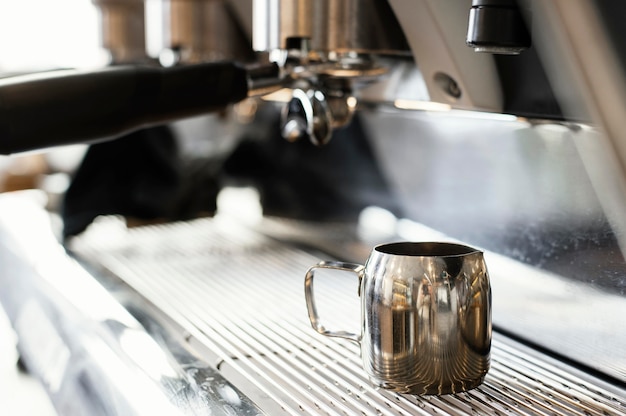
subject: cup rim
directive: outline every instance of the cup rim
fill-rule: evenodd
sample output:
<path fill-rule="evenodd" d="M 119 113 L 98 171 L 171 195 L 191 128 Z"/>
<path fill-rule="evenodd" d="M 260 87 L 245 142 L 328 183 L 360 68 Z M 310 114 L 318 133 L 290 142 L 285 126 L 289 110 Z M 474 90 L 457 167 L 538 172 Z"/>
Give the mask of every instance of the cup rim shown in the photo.
<path fill-rule="evenodd" d="M 457 257 L 464 256 L 476 253 L 482 253 L 482 251 L 467 245 L 449 242 L 429 242 L 431 241 L 417 242 L 404 241 L 402 242 L 396 242 L 381 244 L 374 247 L 375 251 L 382 254 L 391 255 L 415 257 Z"/>

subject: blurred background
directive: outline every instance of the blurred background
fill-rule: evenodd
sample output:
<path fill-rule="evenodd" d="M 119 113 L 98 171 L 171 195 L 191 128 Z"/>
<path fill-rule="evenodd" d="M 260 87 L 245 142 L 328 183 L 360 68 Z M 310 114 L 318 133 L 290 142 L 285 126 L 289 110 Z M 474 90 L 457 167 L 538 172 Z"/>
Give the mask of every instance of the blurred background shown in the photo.
<path fill-rule="evenodd" d="M 9 74 L 59 68 L 85 68 L 99 66 L 108 58 L 100 46 L 97 10 L 89 0 L 28 0 L 18 1 L 0 0 L 0 74 Z M 67 172 L 76 167 L 84 152 L 84 145 L 67 148 L 14 156 L 0 156 L 0 191 L 4 192 L 13 190 L 37 187 L 45 181 L 47 174 Z M 60 187 L 64 184 L 63 175 L 57 175 L 55 186 Z"/>
<path fill-rule="evenodd" d="M 107 58 L 100 46 L 97 10 L 89 0 L 0 0 L 0 73 L 26 72 L 52 68 L 99 66 Z M 0 192 L 41 187 L 45 187 L 55 194 L 62 194 L 69 184 L 69 175 L 80 161 L 86 146 L 73 146 L 66 148 L 14 156 L 0 156 Z M 48 397 L 39 382 L 20 369 L 17 364 L 18 356 L 15 343 L 16 339 L 3 311 L 0 308 L 0 415 L 30 415 L 47 416 L 56 415 Z"/>

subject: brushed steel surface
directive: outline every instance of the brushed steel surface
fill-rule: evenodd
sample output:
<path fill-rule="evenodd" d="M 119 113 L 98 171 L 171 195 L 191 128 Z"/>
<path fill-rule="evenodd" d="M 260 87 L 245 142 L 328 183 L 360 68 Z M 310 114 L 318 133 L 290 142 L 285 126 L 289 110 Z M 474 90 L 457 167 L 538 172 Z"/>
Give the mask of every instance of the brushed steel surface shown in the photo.
<path fill-rule="evenodd" d="M 358 346 L 351 341 L 321 336 L 310 328 L 304 299 L 302 276 L 320 257 L 303 250 L 260 235 L 231 222 L 216 218 L 166 225 L 149 226 L 127 230 L 119 225 L 103 222 L 94 226 L 72 245 L 78 256 L 113 273 L 151 302 L 178 325 L 192 346 L 203 353 L 228 379 L 269 414 L 355 414 L 406 415 L 451 414 L 610 415 L 626 413 L 626 393 L 620 389 L 510 340 L 494 332 L 490 370 L 482 385 L 468 392 L 438 396 L 420 396 L 398 393 L 372 387 L 362 367 Z M 332 301 L 318 306 L 339 325 L 349 330 L 358 328 L 358 302 L 355 279 L 345 276 L 323 285 L 321 277 L 316 290 Z"/>
<path fill-rule="evenodd" d="M 223 0 L 169 0 L 163 4 L 164 14 L 163 19 L 164 31 L 163 47 L 177 50 L 183 63 L 192 63 L 233 59 L 244 61 L 249 60 L 251 53 L 250 40 L 244 36 L 242 27 L 235 14 L 230 11 L 230 2 Z M 251 13 L 251 6 L 247 13 Z"/>
<path fill-rule="evenodd" d="M 141 0 L 119 1 L 115 0 L 93 0 L 94 5 L 98 7 L 99 11 L 102 46 L 110 52 L 112 61 L 117 64 L 144 62 L 147 58 L 145 39 L 144 2 Z"/>
<path fill-rule="evenodd" d="M 40 382 L 60 415 L 123 416 L 162 414 L 170 416 L 183 415 L 260 415 L 262 411 L 242 394 L 215 369 L 195 356 L 167 331 L 149 317 L 145 300 L 132 293 L 118 279 L 109 280 L 105 287 L 69 256 L 56 237 L 53 218 L 44 208 L 45 199 L 40 191 L 0 195 L 0 261 L 7 273 L 0 274 L 0 319 L 4 311 L 15 333 L 7 339 L 16 341 L 21 361 L 30 374 Z M 17 389 L 7 389 L 0 376 L 0 414 L 47 414 L 46 409 L 26 406 L 14 410 L 13 400 L 5 400 L 7 394 L 19 393 L 20 380 L 10 380 Z M 27 391 L 33 406 L 38 402 L 37 391 Z"/>
<path fill-rule="evenodd" d="M 309 38 L 311 42 L 311 49 L 318 53 L 377 52 L 407 54 L 408 46 L 402 32 L 398 30 L 398 25 L 391 9 L 386 2 L 367 0 L 257 0 L 254 4 L 253 14 L 254 18 L 253 37 L 254 49 L 258 51 L 269 51 L 285 48 L 288 38 Z"/>

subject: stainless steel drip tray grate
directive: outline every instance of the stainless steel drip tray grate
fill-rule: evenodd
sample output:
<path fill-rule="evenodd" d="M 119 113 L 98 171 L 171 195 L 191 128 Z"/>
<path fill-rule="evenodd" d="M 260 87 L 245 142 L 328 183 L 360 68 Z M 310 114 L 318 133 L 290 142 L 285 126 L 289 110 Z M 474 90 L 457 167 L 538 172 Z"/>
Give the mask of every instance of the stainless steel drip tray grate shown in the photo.
<path fill-rule="evenodd" d="M 601 381 L 587 376 L 498 334 L 494 334 L 491 369 L 483 385 L 469 392 L 454 395 L 423 397 L 404 395 L 372 388 L 363 372 L 357 346 L 348 341 L 323 337 L 311 329 L 306 312 L 303 290 L 304 272 L 320 258 L 300 249 L 268 238 L 223 219 L 202 219 L 189 222 L 143 227 L 127 230 L 112 220 L 100 222 L 71 244 L 75 253 L 92 265 L 102 267 L 117 276 L 153 304 L 187 334 L 190 342 L 236 386 L 270 414 L 406 415 L 421 414 L 460 414 L 495 415 L 518 414 L 557 415 L 566 414 L 609 415 L 626 413 L 626 393 Z M 340 279 L 318 288 L 330 302 L 322 306 L 336 325 L 351 330 L 358 326 L 358 299 L 356 295 L 356 279 Z"/>

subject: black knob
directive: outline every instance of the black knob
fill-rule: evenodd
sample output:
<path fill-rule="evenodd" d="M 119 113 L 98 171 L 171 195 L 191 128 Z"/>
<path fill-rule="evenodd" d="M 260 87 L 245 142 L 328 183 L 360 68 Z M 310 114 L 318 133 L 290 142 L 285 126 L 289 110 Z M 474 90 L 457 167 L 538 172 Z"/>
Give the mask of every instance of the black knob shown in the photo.
<path fill-rule="evenodd" d="M 529 12 L 522 12 L 516 0 L 473 0 L 469 15 L 469 21 L 466 42 L 468 46 L 473 47 L 475 51 L 499 54 L 518 54 L 531 46 L 531 36 L 525 21 L 529 16 Z"/>

